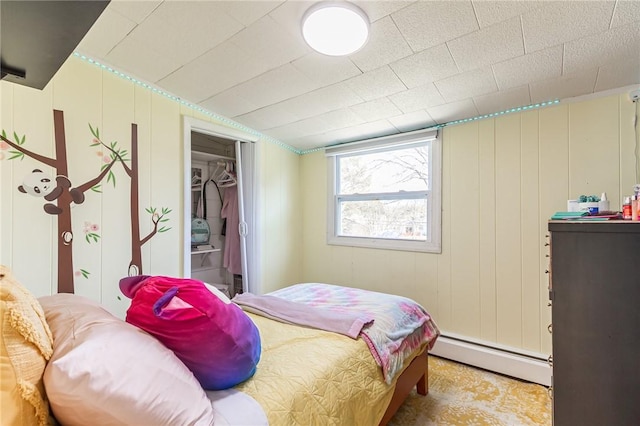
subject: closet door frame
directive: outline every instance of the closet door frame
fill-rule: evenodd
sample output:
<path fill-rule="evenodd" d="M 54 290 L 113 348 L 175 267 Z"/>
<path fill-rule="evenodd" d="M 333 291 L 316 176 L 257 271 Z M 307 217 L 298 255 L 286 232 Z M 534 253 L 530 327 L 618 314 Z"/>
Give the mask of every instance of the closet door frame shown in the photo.
<path fill-rule="evenodd" d="M 183 150 L 184 162 L 183 215 L 182 219 L 183 229 L 182 246 L 183 244 L 182 277 L 191 278 L 191 207 L 187 200 L 191 191 L 191 157 L 192 153 L 191 134 L 193 132 L 206 134 L 227 139 L 231 141 L 253 143 L 259 141 L 256 136 L 246 132 L 186 116 L 183 116 Z M 257 185 L 253 185 L 250 192 L 253 199 L 252 207 L 254 211 L 250 213 L 255 222 L 253 224 L 251 245 L 245 249 L 253 254 L 259 253 L 258 240 L 258 224 L 259 216 L 257 211 L 259 195 L 259 189 Z M 242 260 L 243 270 L 251 272 L 249 278 L 253 281 L 250 291 L 260 293 L 260 286 L 258 278 L 261 274 L 261 266 L 257 255 L 252 255 L 249 263 L 247 257 L 243 252 Z M 259 172 L 259 162 L 257 158 L 259 154 L 258 144 L 255 144 L 253 167 L 253 176 L 257 176 Z M 240 159 L 241 153 L 236 151 L 236 164 Z M 247 284 L 243 281 L 243 286 L 247 292 Z M 240 198 L 244 194 L 238 194 Z"/>
<path fill-rule="evenodd" d="M 249 157 L 253 155 L 254 150 L 252 149 L 253 143 L 249 145 L 238 140 L 235 145 L 237 172 L 239 227 L 241 258 L 243 292 L 253 291 L 253 273 L 249 273 L 249 264 L 253 262 L 254 257 L 248 255 L 249 246 L 249 229 L 255 222 L 255 218 L 252 217 L 253 209 L 253 192 L 255 188 L 253 176 L 255 176 L 251 167 L 253 167 L 253 160 Z M 244 145 L 250 149 L 244 154 L 243 149 Z"/>

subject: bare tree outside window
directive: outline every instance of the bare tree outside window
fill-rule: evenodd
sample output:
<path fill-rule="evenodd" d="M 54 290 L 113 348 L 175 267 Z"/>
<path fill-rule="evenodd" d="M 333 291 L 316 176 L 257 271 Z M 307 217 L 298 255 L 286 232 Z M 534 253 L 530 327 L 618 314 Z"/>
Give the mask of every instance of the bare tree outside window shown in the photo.
<path fill-rule="evenodd" d="M 339 157 L 339 212 L 340 216 L 338 234 L 343 236 L 373 238 L 413 240 L 425 241 L 427 237 L 427 223 L 428 199 L 426 193 L 429 189 L 429 147 L 425 144 L 417 147 L 403 148 L 343 157 Z"/>

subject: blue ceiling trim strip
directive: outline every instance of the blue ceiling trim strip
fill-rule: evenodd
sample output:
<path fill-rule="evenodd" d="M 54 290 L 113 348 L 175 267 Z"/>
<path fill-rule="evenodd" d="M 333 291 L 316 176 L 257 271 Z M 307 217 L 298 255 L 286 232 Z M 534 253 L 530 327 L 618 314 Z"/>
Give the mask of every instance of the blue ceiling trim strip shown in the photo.
<path fill-rule="evenodd" d="M 78 52 L 74 52 L 74 56 L 134 83 L 153 92 L 170 99 L 216 120 L 256 136 L 262 140 L 279 146 L 296 154 L 301 155 L 322 151 L 330 146 L 336 146 L 341 144 L 330 145 L 304 150 L 299 150 L 277 139 L 257 131 L 225 117 L 212 112 L 153 86 L 130 76 Z M 559 99 L 513 108 L 498 112 L 453 121 L 417 130 L 422 130 L 437 129 L 453 125 L 457 125 L 479 120 L 497 117 L 503 115 L 537 109 L 559 104 Z M 350 141 L 345 143 L 354 142 Z"/>
<path fill-rule="evenodd" d="M 462 124 L 483 119 L 492 118 L 508 114 L 542 108 L 554 105 L 559 104 L 560 100 L 557 99 L 549 101 L 513 108 L 495 113 L 487 114 L 469 118 L 457 120 L 421 129 L 414 129 L 417 130 L 423 130 L 438 129 L 449 126 L 454 125 Z M 304 150 L 300 152 L 302 155 L 323 150 L 328 147 L 339 146 L 340 144 L 327 145 L 328 146 Z M 355 141 L 343 142 L 346 143 L 350 143 Z"/>
<path fill-rule="evenodd" d="M 256 136 L 261 140 L 277 145 L 294 153 L 300 155 L 301 151 L 278 140 L 239 123 L 217 114 L 169 93 L 152 85 L 139 80 L 102 63 L 75 51 L 73 55 L 91 64 L 99 67 L 104 70 L 114 74 L 135 84 L 167 98 L 195 111 L 199 112 L 217 121 Z"/>

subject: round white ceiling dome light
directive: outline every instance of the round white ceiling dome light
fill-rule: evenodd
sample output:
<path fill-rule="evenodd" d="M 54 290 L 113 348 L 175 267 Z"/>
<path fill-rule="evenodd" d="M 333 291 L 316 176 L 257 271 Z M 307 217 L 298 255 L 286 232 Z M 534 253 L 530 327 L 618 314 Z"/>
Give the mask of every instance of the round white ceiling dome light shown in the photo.
<path fill-rule="evenodd" d="M 321 2 L 308 9 L 302 20 L 302 31 L 304 39 L 309 46 L 320 53 L 331 56 L 343 56 L 351 54 L 362 48 L 368 40 L 369 34 L 369 23 L 367 15 L 358 7 L 348 2 Z"/>

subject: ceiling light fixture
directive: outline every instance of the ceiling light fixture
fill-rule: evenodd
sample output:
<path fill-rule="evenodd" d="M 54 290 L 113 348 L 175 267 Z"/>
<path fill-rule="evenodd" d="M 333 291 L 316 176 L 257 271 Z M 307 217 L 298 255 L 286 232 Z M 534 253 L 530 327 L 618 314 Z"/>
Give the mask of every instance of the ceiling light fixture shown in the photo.
<path fill-rule="evenodd" d="M 369 34 L 369 23 L 367 15 L 358 7 L 348 2 L 321 2 L 308 9 L 302 20 L 302 33 L 307 44 L 316 51 L 331 56 L 342 56 L 351 54 L 359 50 L 366 44 Z"/>

